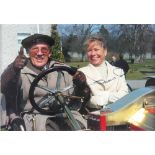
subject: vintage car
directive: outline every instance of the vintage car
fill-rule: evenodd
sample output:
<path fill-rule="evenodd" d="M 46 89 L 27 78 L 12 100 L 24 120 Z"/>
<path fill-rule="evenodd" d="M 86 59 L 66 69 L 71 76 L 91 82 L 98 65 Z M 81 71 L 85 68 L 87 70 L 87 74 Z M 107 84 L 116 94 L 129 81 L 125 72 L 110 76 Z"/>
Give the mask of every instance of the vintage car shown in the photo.
<path fill-rule="evenodd" d="M 87 120 L 88 128 L 83 128 L 78 120 L 73 117 L 72 110 L 81 111 L 86 111 L 81 109 L 87 108 L 84 106 L 82 106 L 82 97 L 63 94 L 67 91 L 73 88 L 73 85 L 70 85 L 62 89 L 55 88 L 54 90 L 40 85 L 38 84 L 41 79 L 48 74 L 57 71 L 63 72 L 67 72 L 72 75 L 76 71 L 69 67 L 64 66 L 58 67 L 53 67 L 44 71 L 35 78 L 30 88 L 29 96 L 31 103 L 35 110 L 36 110 L 42 114 L 49 115 L 53 118 L 53 122 L 62 127 L 59 130 L 63 130 L 62 120 L 64 116 L 68 118 L 70 126 L 70 130 L 82 130 L 109 131 L 113 130 L 114 131 L 131 131 L 136 130 L 141 131 L 145 130 L 150 131 L 155 130 L 155 87 L 154 82 L 155 78 L 149 78 L 146 83 L 145 87 L 132 91 L 127 95 L 115 102 L 111 104 L 106 105 L 103 109 L 96 111 L 84 113 L 80 114 Z M 46 91 L 48 95 L 40 101 L 35 101 L 34 96 L 36 86 Z M 57 111 L 52 111 L 51 100 L 54 100 L 59 104 Z M 69 105 L 71 99 L 78 100 L 75 104 Z M 57 130 L 54 128 L 53 126 L 53 130 Z M 21 126 L 21 130 L 23 129 Z"/>

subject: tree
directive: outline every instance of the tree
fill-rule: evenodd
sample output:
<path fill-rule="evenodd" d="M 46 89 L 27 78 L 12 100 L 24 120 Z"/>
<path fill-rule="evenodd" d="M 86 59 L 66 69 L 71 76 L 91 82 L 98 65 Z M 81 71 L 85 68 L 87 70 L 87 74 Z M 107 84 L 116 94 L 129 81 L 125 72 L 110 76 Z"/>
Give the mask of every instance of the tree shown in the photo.
<path fill-rule="evenodd" d="M 109 51 L 113 51 L 117 52 L 117 47 L 119 46 L 116 46 L 117 40 L 114 33 L 111 31 L 110 33 L 110 26 L 112 29 L 114 28 L 114 25 L 113 28 L 112 27 L 112 25 L 106 25 L 107 27 L 106 29 L 105 25 L 101 25 L 101 26 L 98 33 L 103 37 L 104 37 L 107 42 L 107 46 Z"/>
<path fill-rule="evenodd" d="M 73 52 L 81 54 L 81 61 L 83 61 L 85 57 L 85 50 L 83 45 L 85 41 L 90 35 L 99 33 L 100 34 L 107 40 L 108 49 L 111 51 L 121 53 L 127 53 L 129 54 L 129 58 L 132 59 L 134 55 L 135 56 L 137 57 L 141 57 L 145 56 L 147 52 L 151 52 L 155 49 L 155 45 L 153 45 L 153 43 L 155 39 L 153 39 L 154 37 L 153 26 L 149 24 L 110 24 L 106 25 L 92 24 L 75 24 L 71 25 L 61 25 L 62 42 L 63 46 L 63 50 L 66 56 L 69 56 L 67 52 Z"/>
<path fill-rule="evenodd" d="M 149 50 L 150 42 L 152 42 L 152 36 L 151 38 L 152 30 L 150 26 L 151 25 L 145 24 L 123 24 L 119 25 L 118 36 L 118 45 L 120 48 L 120 52 L 128 52 L 130 56 L 131 59 L 133 55 L 133 54 L 138 57 L 139 56 L 145 55 L 148 50 Z"/>
<path fill-rule="evenodd" d="M 64 55 L 65 61 L 70 62 L 71 61 L 71 57 L 68 53 L 68 52 L 73 51 L 74 51 L 74 50 L 73 46 L 74 48 L 75 36 L 72 34 L 71 34 L 68 36 L 63 37 L 62 42 L 62 47 Z"/>
<path fill-rule="evenodd" d="M 152 48 L 152 54 L 155 54 L 155 33 L 154 31 L 153 35 Z"/>
<path fill-rule="evenodd" d="M 101 25 L 100 29 L 99 30 L 99 34 L 101 34 L 105 39 L 106 40 L 108 41 L 110 37 L 109 31 L 106 29 L 104 25 Z"/>
<path fill-rule="evenodd" d="M 68 52 L 78 53 L 81 54 L 81 61 L 84 61 L 85 56 L 84 43 L 87 37 L 89 37 L 92 33 L 96 31 L 100 25 L 90 24 L 74 24 L 72 25 L 65 25 L 65 29 L 63 26 L 63 31 L 62 29 L 61 33 L 63 36 L 62 42 L 63 46 L 63 51 L 65 51 L 65 56 L 68 55 Z"/>
<path fill-rule="evenodd" d="M 81 61 L 84 61 L 85 52 L 84 45 L 85 40 L 90 36 L 93 30 L 93 24 L 89 24 L 83 25 L 85 24 L 80 24 L 78 25 L 74 25 L 74 29 L 73 27 L 76 37 L 76 42 L 74 46 L 76 51 L 79 53 L 81 53 Z"/>
<path fill-rule="evenodd" d="M 55 42 L 54 46 L 52 46 L 52 58 L 55 60 L 59 61 L 64 62 L 64 56 L 62 50 L 61 39 L 57 30 L 57 24 L 53 24 L 52 26 L 51 24 L 51 35 Z"/>

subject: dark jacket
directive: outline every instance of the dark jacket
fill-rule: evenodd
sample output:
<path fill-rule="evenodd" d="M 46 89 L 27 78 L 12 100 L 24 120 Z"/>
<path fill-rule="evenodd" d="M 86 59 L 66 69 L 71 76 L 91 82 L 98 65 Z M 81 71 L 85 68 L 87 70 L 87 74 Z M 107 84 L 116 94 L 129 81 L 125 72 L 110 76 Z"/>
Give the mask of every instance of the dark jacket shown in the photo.
<path fill-rule="evenodd" d="M 119 59 L 121 60 L 116 61 L 113 65 L 122 69 L 123 69 L 123 70 L 125 74 L 126 75 L 129 69 L 129 65 L 128 64 L 124 59 Z"/>

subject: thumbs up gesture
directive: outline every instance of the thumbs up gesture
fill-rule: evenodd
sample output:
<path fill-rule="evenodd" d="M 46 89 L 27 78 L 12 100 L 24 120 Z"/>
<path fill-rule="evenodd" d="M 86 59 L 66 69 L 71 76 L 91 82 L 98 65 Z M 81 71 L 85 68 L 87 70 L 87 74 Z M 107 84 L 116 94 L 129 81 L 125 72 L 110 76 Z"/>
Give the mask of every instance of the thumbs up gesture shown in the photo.
<path fill-rule="evenodd" d="M 17 57 L 16 58 L 13 63 L 14 69 L 17 71 L 21 70 L 25 65 L 26 67 L 27 61 L 27 59 L 25 55 L 24 56 L 24 52 L 23 47 L 21 47 Z"/>

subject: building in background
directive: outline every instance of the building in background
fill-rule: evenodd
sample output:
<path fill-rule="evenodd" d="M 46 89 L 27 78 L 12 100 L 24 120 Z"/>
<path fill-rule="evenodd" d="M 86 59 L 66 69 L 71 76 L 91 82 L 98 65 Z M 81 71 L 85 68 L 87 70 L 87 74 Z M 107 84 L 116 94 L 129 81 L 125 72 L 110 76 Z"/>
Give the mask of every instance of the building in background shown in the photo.
<path fill-rule="evenodd" d="M 23 39 L 33 34 L 38 33 L 49 35 L 52 33 L 50 33 L 51 29 L 51 25 L 49 24 L 0 24 L 0 75 L 8 65 L 9 64 L 14 60 L 18 53 L 19 49 L 20 48 L 22 39 Z"/>

